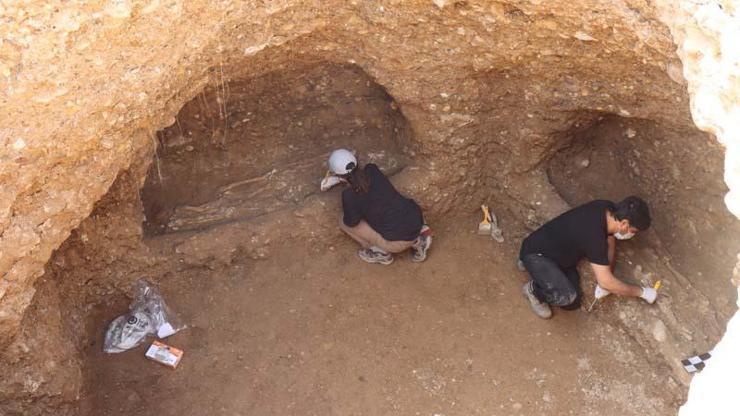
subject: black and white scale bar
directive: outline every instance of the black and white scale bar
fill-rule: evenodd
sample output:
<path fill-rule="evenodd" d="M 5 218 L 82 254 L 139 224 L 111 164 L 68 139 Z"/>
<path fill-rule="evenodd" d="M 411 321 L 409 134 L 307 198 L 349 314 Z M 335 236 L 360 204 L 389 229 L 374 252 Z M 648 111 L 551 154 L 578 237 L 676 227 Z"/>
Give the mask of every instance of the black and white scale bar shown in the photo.
<path fill-rule="evenodd" d="M 693 373 L 701 371 L 705 367 L 706 363 L 711 357 L 711 353 L 710 352 L 699 355 L 690 357 L 681 361 L 684 368 L 688 373 Z"/>

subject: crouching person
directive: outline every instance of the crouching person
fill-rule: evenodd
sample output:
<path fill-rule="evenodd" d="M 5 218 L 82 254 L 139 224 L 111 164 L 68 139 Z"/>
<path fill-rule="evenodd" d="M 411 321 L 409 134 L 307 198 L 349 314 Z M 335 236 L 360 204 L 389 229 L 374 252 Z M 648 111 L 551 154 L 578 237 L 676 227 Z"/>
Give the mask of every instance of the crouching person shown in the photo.
<path fill-rule="evenodd" d="M 401 195 L 376 165 L 371 163 L 361 168 L 353 154 L 345 149 L 337 149 L 331 154 L 328 162 L 330 173 L 321 183 L 321 190 L 325 191 L 340 183 L 349 185 L 342 193 L 343 218 L 340 224 L 341 229 L 362 246 L 358 253 L 359 257 L 368 263 L 391 264 L 394 259 L 393 255 L 410 249 L 412 261 L 421 262 L 425 260 L 432 241 L 431 231 L 424 221 L 421 210 L 416 202 Z"/>
<path fill-rule="evenodd" d="M 571 310 L 581 306 L 581 293 L 580 278 L 576 267 L 581 258 L 586 258 L 594 272 L 597 283 L 597 291 L 601 297 L 611 293 L 623 296 L 639 297 L 651 304 L 656 300 L 657 292 L 654 288 L 634 286 L 623 282 L 614 276 L 616 241 L 630 239 L 636 234 L 649 228 L 651 221 L 648 205 L 640 198 L 631 196 L 616 204 L 610 201 L 596 200 L 573 209 L 548 222 L 528 236 L 523 242 L 520 252 L 519 265 L 527 271 L 531 278 L 523 287 L 523 292 L 535 314 L 544 319 L 551 318 L 551 305 Z"/>

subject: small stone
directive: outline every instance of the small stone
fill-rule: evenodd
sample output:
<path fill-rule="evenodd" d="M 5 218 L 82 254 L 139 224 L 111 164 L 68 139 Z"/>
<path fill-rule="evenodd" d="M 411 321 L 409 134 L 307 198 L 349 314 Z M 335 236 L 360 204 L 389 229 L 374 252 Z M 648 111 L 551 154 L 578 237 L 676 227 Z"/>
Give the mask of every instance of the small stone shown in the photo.
<path fill-rule="evenodd" d="M 655 340 L 659 342 L 664 342 L 667 338 L 667 329 L 664 323 L 660 320 L 656 320 L 653 326 L 652 330 L 652 334 Z"/>
<path fill-rule="evenodd" d="M 244 53 L 247 56 L 253 55 L 259 52 L 264 49 L 267 45 L 267 43 L 263 43 L 263 44 L 256 45 L 245 48 Z"/>
<path fill-rule="evenodd" d="M 666 66 L 666 72 L 671 80 L 679 84 L 684 85 L 686 82 L 683 76 L 683 68 L 681 62 L 677 60 L 671 60 Z"/>
<path fill-rule="evenodd" d="M 44 91 L 39 94 L 34 96 L 32 99 L 34 102 L 46 104 L 49 103 L 56 98 L 67 94 L 68 90 L 63 87 L 58 87 L 60 88 L 51 89 Z"/>
<path fill-rule="evenodd" d="M 517 402 L 513 404 L 512 407 L 515 411 L 518 411 L 522 409 L 522 404 L 518 402 Z"/>
<path fill-rule="evenodd" d="M 158 8 L 160 4 L 160 0 L 152 0 L 148 5 L 141 9 L 141 13 L 144 14 L 148 14 L 154 11 Z"/>
<path fill-rule="evenodd" d="M 79 23 L 72 12 L 67 10 L 62 10 L 58 15 L 54 22 L 53 26 L 58 30 L 66 32 L 72 32 L 77 31 L 80 27 Z"/>
<path fill-rule="evenodd" d="M 634 129 L 630 128 L 629 128 L 625 130 L 625 133 L 626 137 L 630 138 L 634 138 L 636 136 L 636 132 Z"/>
<path fill-rule="evenodd" d="M 449 0 L 432 0 L 432 1 L 437 7 L 441 9 L 445 7 L 448 4 Z"/>
<path fill-rule="evenodd" d="M 680 170 L 677 165 L 673 165 L 671 168 L 671 173 L 674 179 L 676 180 L 680 179 L 681 174 Z"/>
<path fill-rule="evenodd" d="M 105 13 L 114 18 L 121 19 L 129 18 L 131 15 L 132 5 L 129 0 L 110 0 L 105 7 Z"/>
<path fill-rule="evenodd" d="M 595 41 L 598 40 L 589 35 L 581 31 L 578 31 L 572 36 L 582 41 Z"/>
<path fill-rule="evenodd" d="M 16 150 L 20 150 L 26 147 L 26 143 L 22 138 L 18 138 L 13 144 L 13 149 Z"/>
<path fill-rule="evenodd" d="M 135 391 L 131 391 L 128 395 L 126 400 L 132 403 L 140 403 L 142 399 L 140 395 L 136 392 Z"/>

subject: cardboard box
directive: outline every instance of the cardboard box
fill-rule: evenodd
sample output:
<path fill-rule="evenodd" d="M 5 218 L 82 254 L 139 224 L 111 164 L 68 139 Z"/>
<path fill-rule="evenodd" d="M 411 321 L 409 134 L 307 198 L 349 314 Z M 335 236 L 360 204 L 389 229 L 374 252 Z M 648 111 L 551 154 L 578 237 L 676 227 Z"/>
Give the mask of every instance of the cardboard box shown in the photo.
<path fill-rule="evenodd" d="M 159 341 L 154 341 L 145 354 L 147 358 L 172 368 L 176 368 L 178 365 L 183 355 L 183 351 L 165 344 Z"/>

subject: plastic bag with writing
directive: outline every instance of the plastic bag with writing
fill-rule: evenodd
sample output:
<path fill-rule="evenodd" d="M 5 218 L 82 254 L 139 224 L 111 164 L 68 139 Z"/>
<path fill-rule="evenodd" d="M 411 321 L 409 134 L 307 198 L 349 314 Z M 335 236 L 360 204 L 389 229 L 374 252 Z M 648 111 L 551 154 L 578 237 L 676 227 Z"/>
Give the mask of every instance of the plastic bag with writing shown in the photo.
<path fill-rule="evenodd" d="M 129 312 L 114 319 L 109 326 L 105 336 L 104 345 L 104 351 L 108 353 L 118 353 L 134 348 L 144 342 L 147 336 L 152 335 L 162 338 L 169 336 L 185 328 L 185 327 L 169 309 L 165 303 L 158 290 L 143 279 L 139 279 L 134 285 L 134 299 L 129 308 Z"/>

